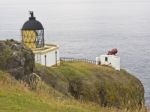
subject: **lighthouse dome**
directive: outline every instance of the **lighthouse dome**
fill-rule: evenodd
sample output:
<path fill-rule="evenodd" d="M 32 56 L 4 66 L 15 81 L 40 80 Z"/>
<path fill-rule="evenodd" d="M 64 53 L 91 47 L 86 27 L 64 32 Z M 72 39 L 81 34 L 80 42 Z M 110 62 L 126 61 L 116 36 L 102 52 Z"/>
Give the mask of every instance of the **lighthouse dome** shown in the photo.
<path fill-rule="evenodd" d="M 43 30 L 44 29 L 42 24 L 37 20 L 36 19 L 33 14 L 33 12 L 30 12 L 31 16 L 30 18 L 29 16 L 29 20 L 25 22 L 22 28 L 22 30 Z"/>

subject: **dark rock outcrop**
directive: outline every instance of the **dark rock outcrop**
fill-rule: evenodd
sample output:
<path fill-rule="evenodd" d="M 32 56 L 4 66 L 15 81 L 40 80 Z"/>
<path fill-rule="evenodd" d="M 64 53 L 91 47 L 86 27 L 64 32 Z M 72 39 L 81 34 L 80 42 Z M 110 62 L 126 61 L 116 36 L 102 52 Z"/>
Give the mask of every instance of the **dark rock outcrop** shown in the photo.
<path fill-rule="evenodd" d="M 34 70 L 35 64 L 34 59 L 34 55 L 30 49 L 24 48 L 22 44 L 16 41 L 12 40 L 9 40 L 5 41 L 0 41 L 0 69 L 6 70 L 13 76 L 17 79 L 22 79 L 24 76 L 32 74 Z"/>

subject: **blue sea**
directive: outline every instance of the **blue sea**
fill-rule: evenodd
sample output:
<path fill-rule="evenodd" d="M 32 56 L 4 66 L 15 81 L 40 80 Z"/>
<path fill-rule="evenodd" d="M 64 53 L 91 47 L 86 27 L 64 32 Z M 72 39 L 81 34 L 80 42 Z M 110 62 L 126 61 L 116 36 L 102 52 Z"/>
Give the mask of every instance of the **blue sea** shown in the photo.
<path fill-rule="evenodd" d="M 12 38 L 20 41 L 21 39 L 20 29 L 21 29 L 24 22 L 28 20 L 29 15 L 28 10 L 34 10 L 37 20 L 41 21 L 45 29 L 45 37 L 46 43 L 54 43 L 60 45 L 60 52 L 62 57 L 67 57 L 86 58 L 94 60 L 96 56 L 107 53 L 107 51 L 113 48 L 117 48 L 119 51 L 118 55 L 121 57 L 121 67 L 124 68 L 141 80 L 144 86 L 145 90 L 145 94 L 146 104 L 150 106 L 150 0 L 27 0 L 23 1 L 19 0 L 0 0 L 0 39 L 10 39 Z"/>

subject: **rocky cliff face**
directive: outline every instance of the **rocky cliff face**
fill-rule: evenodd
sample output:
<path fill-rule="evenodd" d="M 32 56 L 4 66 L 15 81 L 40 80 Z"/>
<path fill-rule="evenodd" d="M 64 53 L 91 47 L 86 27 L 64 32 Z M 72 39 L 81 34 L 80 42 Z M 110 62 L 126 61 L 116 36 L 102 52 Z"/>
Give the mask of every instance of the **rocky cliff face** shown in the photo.
<path fill-rule="evenodd" d="M 10 73 L 17 79 L 22 79 L 24 76 L 29 75 L 34 72 L 33 71 L 35 66 L 34 61 L 34 55 L 30 49 L 28 49 L 24 48 L 22 44 L 16 41 L 12 40 L 8 40 L 6 41 L 0 41 L 0 69 L 6 70 Z"/>

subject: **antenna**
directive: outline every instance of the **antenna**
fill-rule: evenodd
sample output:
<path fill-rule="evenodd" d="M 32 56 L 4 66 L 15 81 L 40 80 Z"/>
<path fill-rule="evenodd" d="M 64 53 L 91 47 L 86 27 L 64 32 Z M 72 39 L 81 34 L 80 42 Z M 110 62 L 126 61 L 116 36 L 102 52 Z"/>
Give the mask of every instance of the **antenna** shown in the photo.
<path fill-rule="evenodd" d="M 31 16 L 29 18 L 30 20 L 35 19 L 34 14 L 34 12 L 33 11 L 29 11 L 29 13 Z"/>

